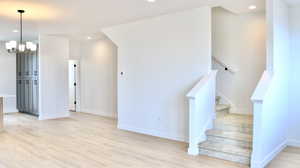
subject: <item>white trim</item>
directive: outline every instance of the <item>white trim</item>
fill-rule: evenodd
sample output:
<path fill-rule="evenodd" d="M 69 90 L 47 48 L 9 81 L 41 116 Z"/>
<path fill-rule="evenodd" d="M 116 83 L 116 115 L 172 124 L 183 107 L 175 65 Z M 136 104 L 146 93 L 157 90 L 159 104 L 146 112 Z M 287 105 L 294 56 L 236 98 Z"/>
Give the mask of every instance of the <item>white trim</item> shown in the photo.
<path fill-rule="evenodd" d="M 162 132 L 154 129 L 140 128 L 133 126 L 132 126 L 125 124 L 118 124 L 118 129 L 125 130 L 127 131 L 139 133 L 153 136 L 163 138 L 172 140 L 177 141 L 184 142 L 188 142 L 188 137 L 183 135 L 172 133 Z"/>
<path fill-rule="evenodd" d="M 213 128 L 213 119 L 209 119 L 206 123 L 205 126 L 204 126 L 202 131 L 200 131 L 201 133 L 201 135 L 200 135 L 196 138 L 195 139 L 196 142 L 198 143 L 197 146 L 189 146 L 188 150 L 188 154 L 191 155 L 199 155 L 199 153 L 200 153 L 198 144 L 207 140 L 206 131 Z"/>
<path fill-rule="evenodd" d="M 14 113 L 18 113 L 19 112 L 18 109 L 14 108 L 10 108 L 6 109 L 3 110 L 6 110 L 2 112 L 5 114 Z"/>
<path fill-rule="evenodd" d="M 54 115 L 56 116 L 49 116 L 49 115 L 46 117 L 45 117 L 41 115 L 39 115 L 39 120 L 46 120 L 59 119 L 66 118 L 70 117 L 70 113 L 60 116 Z"/>
<path fill-rule="evenodd" d="M 75 111 L 78 112 L 89 114 L 100 116 L 106 117 L 108 118 L 117 119 L 117 114 L 115 113 L 107 115 L 108 113 L 98 111 L 86 109 L 84 108 L 85 109 L 81 109 L 81 111 Z"/>
<path fill-rule="evenodd" d="M 271 74 L 267 71 L 264 71 L 264 72 L 254 92 L 251 98 L 252 102 L 256 102 L 261 103 L 264 101 L 265 96 L 266 96 L 271 84 L 272 80 L 273 79 Z"/>
<path fill-rule="evenodd" d="M 267 155 L 266 156 L 261 162 L 254 162 L 256 161 L 251 162 L 251 168 L 263 168 L 275 158 L 281 151 L 287 147 L 287 143 L 288 141 L 286 140 L 279 145 L 272 151 Z"/>
<path fill-rule="evenodd" d="M 186 97 L 190 99 L 194 99 L 196 98 L 198 94 L 201 90 L 208 82 L 210 80 L 214 78 L 216 78 L 217 72 L 219 71 L 215 70 L 211 70 L 211 72 L 210 72 L 202 77 L 202 78 L 192 89 L 186 96 Z"/>
<path fill-rule="evenodd" d="M 287 145 L 289 146 L 296 147 L 300 147 L 300 140 L 292 139 L 288 139 Z"/>

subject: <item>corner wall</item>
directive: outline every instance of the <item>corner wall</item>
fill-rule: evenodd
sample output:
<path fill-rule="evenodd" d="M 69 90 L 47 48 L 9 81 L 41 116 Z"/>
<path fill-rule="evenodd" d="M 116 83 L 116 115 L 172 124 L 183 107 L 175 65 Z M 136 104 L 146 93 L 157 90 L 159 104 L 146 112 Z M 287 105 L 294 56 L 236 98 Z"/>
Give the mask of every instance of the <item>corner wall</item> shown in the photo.
<path fill-rule="evenodd" d="M 17 108 L 16 107 L 16 55 L 14 54 L 10 54 L 6 51 L 5 46 L 5 42 L 1 41 L 0 42 L 0 74 L 1 78 L 0 83 L 0 95 L 9 95 L 9 97 L 5 98 L 4 101 L 4 113 L 18 112 Z"/>
<path fill-rule="evenodd" d="M 289 130 L 289 145 L 300 147 L 300 108 L 299 104 L 300 92 L 300 80 L 299 76 L 300 72 L 300 24 L 299 20 L 300 16 L 300 5 L 296 6 L 294 6 L 289 9 L 289 19 L 290 25 L 291 53 L 293 62 L 292 71 L 292 75 L 290 89 L 290 106 L 291 116 L 289 120 L 289 123 L 291 123 Z"/>
<path fill-rule="evenodd" d="M 63 37 L 52 36 L 44 35 L 39 36 L 39 65 L 40 69 L 39 80 L 39 119 L 43 120 L 46 119 L 51 119 L 67 117 L 69 116 L 68 101 L 68 70 L 69 48 L 69 40 Z"/>
<path fill-rule="evenodd" d="M 292 117 L 289 106 L 290 97 L 289 92 L 292 61 L 290 54 L 290 44 L 289 9 L 284 0 L 267 0 L 268 37 L 267 45 L 268 51 L 268 55 L 267 72 L 271 78 L 270 82 L 265 82 L 266 86 L 263 86 L 265 94 L 260 99 L 262 100 L 256 100 L 254 107 L 254 119 L 253 150 L 251 168 L 260 168 L 264 167 L 272 160 L 287 146 L 288 142 L 289 123 Z M 261 81 L 262 86 L 265 81 Z"/>
<path fill-rule="evenodd" d="M 201 77 L 211 71 L 211 8 L 206 7 L 186 11 L 138 21 L 105 29 L 103 31 L 118 47 L 118 127 L 122 129 L 152 135 L 177 140 L 184 141 L 188 140 L 188 102 L 185 96 L 200 79 Z"/>
<path fill-rule="evenodd" d="M 81 75 L 80 84 L 81 96 L 80 98 L 81 102 L 80 107 L 82 112 L 94 114 L 108 117 L 117 118 L 117 47 L 108 39 L 94 39 L 92 40 L 82 40 L 80 47 L 80 77 Z"/>

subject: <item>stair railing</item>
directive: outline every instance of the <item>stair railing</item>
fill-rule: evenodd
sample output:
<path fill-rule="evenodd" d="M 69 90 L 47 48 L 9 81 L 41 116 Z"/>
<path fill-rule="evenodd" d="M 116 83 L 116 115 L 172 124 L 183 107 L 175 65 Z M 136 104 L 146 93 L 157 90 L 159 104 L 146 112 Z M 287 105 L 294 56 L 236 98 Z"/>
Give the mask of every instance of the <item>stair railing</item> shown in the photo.
<path fill-rule="evenodd" d="M 236 73 L 238 70 L 228 65 L 222 61 L 217 58 L 213 56 L 212 58 L 214 62 L 215 62 L 224 68 L 225 71 L 228 71 L 232 73 Z"/>
<path fill-rule="evenodd" d="M 199 155 L 199 144 L 207 139 L 205 133 L 208 129 L 212 129 L 213 125 L 213 121 L 216 116 L 215 110 L 216 86 L 216 78 L 217 70 L 213 70 L 208 74 L 203 77 L 186 96 L 188 97 L 189 101 L 189 143 L 188 154 L 193 155 Z"/>

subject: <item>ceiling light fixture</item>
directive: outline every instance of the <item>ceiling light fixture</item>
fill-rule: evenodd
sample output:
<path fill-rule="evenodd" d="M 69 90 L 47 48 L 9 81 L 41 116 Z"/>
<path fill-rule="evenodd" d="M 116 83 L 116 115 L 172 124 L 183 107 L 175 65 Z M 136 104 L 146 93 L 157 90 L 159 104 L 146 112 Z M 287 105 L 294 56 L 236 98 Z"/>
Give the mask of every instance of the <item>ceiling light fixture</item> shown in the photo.
<path fill-rule="evenodd" d="M 11 32 L 17 33 L 20 31 L 16 29 Z"/>
<path fill-rule="evenodd" d="M 20 40 L 17 44 L 17 41 L 10 41 L 5 43 L 6 48 L 9 53 L 20 53 L 29 52 L 33 52 L 37 50 L 37 45 L 31 42 L 23 42 L 23 19 L 22 17 L 25 12 L 24 10 L 20 10 L 16 11 L 20 14 Z M 18 32 L 18 30 L 15 31 Z M 14 30 L 13 32 L 15 32 Z"/>
<path fill-rule="evenodd" d="M 89 36 L 88 35 L 87 39 L 90 40 L 93 38 Z"/>
<path fill-rule="evenodd" d="M 258 7 L 254 5 L 251 5 L 248 7 L 250 10 L 254 10 Z"/>

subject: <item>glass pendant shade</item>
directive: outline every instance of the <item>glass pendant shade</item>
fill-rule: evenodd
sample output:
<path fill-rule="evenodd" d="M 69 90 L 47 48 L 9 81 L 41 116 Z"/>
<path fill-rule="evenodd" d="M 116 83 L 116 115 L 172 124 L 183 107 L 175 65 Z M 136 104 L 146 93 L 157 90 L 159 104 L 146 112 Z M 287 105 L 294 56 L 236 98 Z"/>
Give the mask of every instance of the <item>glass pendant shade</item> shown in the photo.
<path fill-rule="evenodd" d="M 7 50 L 11 50 L 12 48 L 10 42 L 6 42 L 6 44 L 5 45 Z"/>
<path fill-rule="evenodd" d="M 22 14 L 26 12 L 23 10 L 19 10 L 16 12 L 20 13 L 20 40 L 17 44 L 17 41 L 10 41 L 5 43 L 5 46 L 8 52 L 11 53 L 20 53 L 27 52 L 25 53 L 32 52 L 33 52 L 37 50 L 37 44 L 31 43 L 33 42 L 28 42 L 24 43 L 23 40 L 23 25 Z"/>
<path fill-rule="evenodd" d="M 18 45 L 19 52 L 25 52 L 25 46 L 26 48 L 25 44 L 19 44 L 19 47 Z"/>
<path fill-rule="evenodd" d="M 31 51 L 36 51 L 37 49 L 37 44 L 32 43 L 34 44 L 31 46 Z"/>
<path fill-rule="evenodd" d="M 35 44 L 31 42 L 26 42 L 26 50 L 31 51 L 36 51 L 37 47 L 36 44 Z"/>
<path fill-rule="evenodd" d="M 16 51 L 17 46 L 17 42 L 15 41 L 10 41 L 5 44 L 6 48 L 9 52 L 13 52 Z"/>

